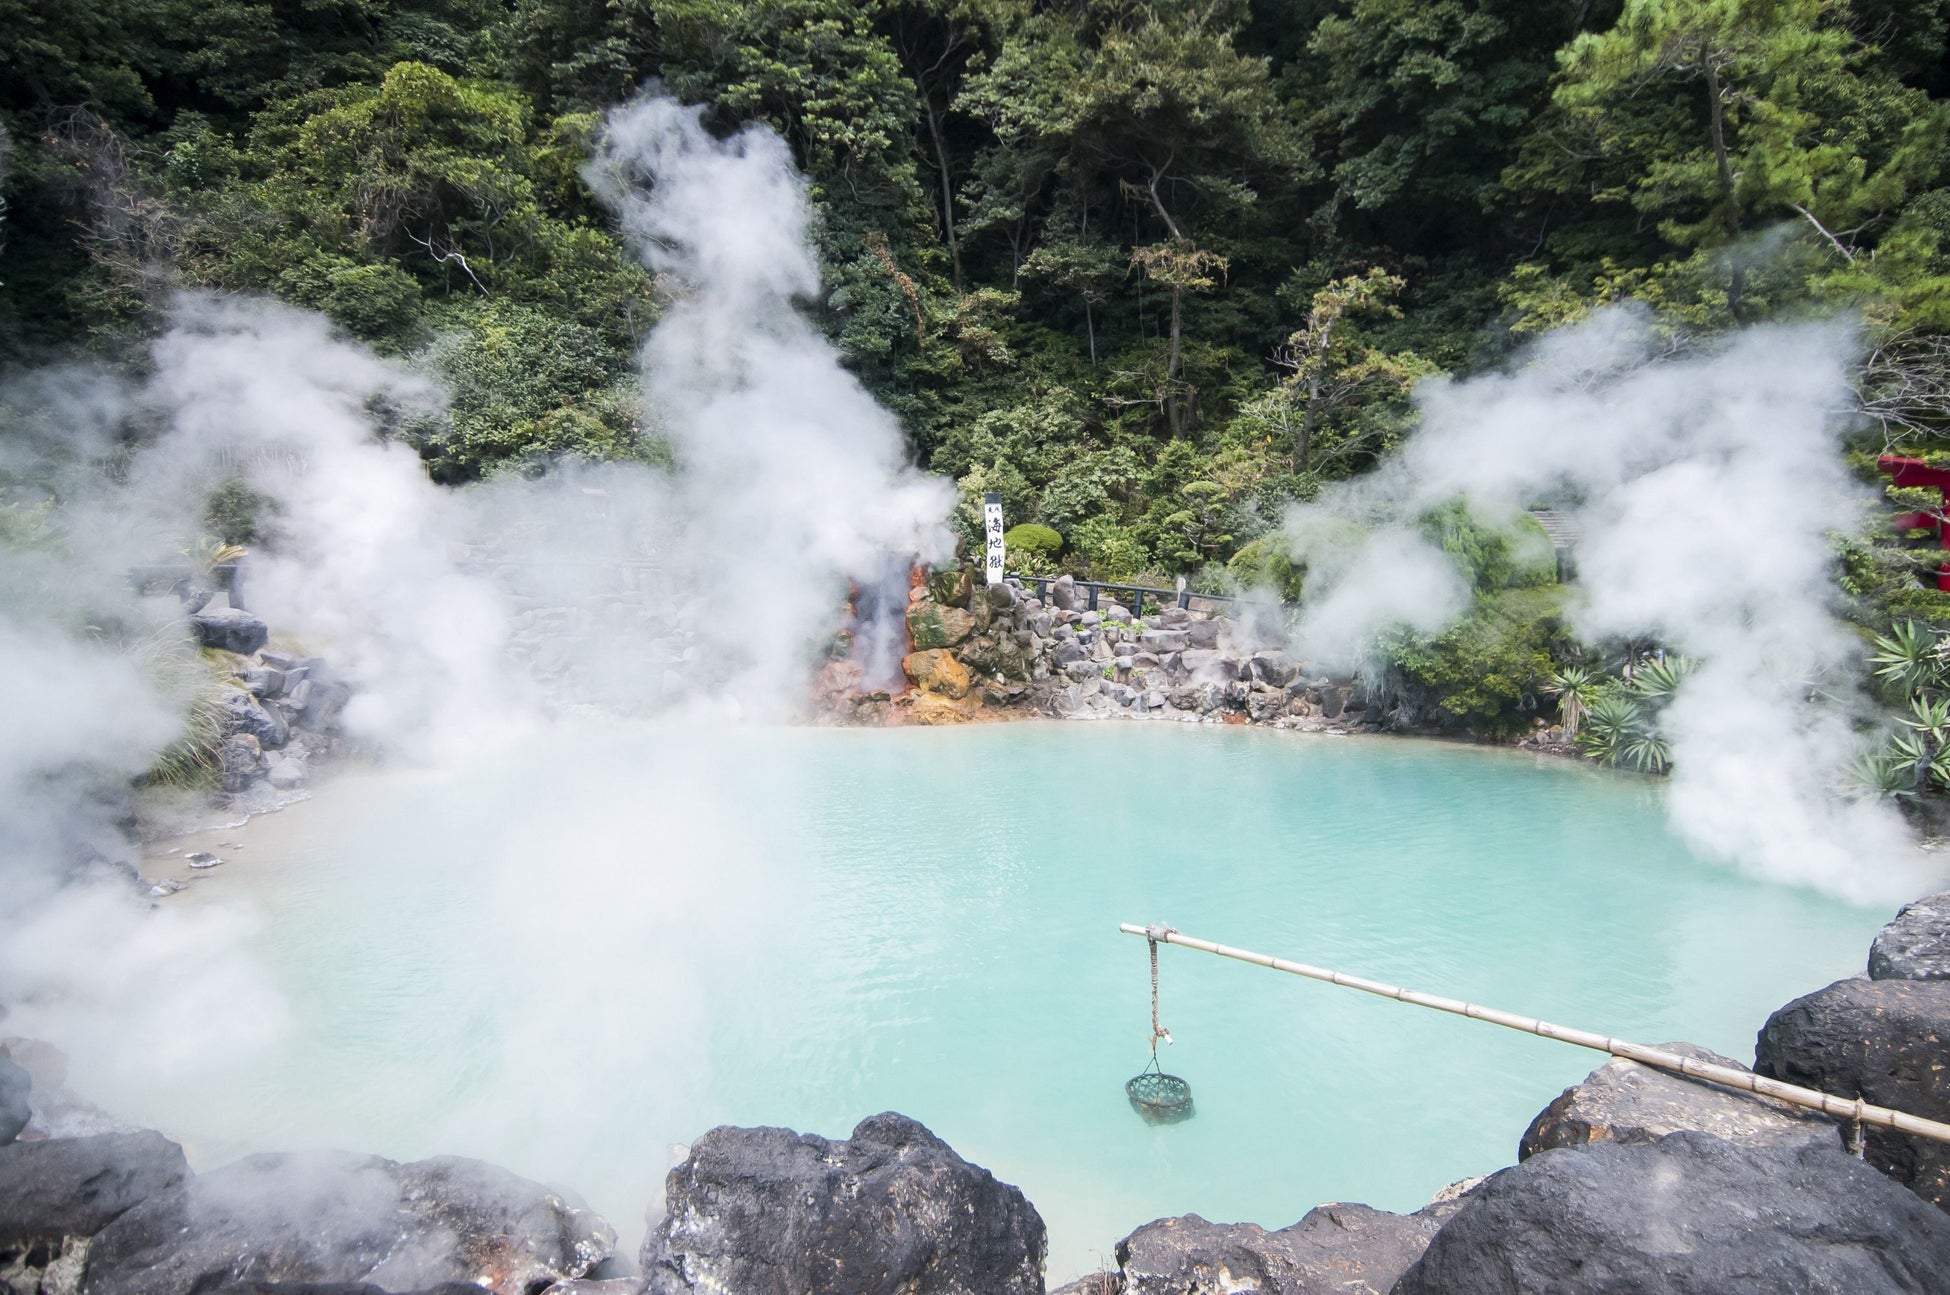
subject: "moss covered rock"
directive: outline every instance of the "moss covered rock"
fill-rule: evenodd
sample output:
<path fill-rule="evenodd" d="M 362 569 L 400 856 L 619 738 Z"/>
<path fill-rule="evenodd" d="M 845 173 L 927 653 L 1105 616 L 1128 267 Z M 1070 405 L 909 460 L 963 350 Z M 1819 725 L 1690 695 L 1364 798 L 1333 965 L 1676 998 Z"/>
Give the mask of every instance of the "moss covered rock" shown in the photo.
<path fill-rule="evenodd" d="M 921 601 L 910 605 L 907 612 L 907 628 L 914 646 L 918 650 L 940 649 L 957 646 L 966 640 L 974 630 L 974 618 L 970 612 L 957 607 L 947 606 L 931 601 Z"/>

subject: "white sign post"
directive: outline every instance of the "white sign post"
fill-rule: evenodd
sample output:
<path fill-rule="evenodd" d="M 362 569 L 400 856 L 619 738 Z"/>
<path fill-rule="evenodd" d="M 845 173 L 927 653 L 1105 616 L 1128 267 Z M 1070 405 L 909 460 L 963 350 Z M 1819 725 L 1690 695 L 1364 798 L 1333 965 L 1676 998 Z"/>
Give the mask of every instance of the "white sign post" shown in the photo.
<path fill-rule="evenodd" d="M 986 583 L 992 586 L 1002 582 L 1005 574 L 1005 550 L 1002 497 L 999 492 L 986 492 L 984 504 L 985 556 Z"/>

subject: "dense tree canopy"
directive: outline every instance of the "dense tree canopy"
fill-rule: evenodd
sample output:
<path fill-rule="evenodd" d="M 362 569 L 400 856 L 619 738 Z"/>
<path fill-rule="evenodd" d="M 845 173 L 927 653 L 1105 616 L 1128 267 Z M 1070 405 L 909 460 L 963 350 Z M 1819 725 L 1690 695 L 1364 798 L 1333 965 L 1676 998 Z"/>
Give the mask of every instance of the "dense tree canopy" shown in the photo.
<path fill-rule="evenodd" d="M 1412 388 L 1423 376 L 1493 362 L 1522 337 L 1626 296 L 1649 301 L 1676 335 L 1843 307 L 1862 313 L 1870 342 L 1862 389 L 1885 434 L 1928 454 L 1942 450 L 1950 345 L 1950 0 L 1108 0 L 305 0 L 81 0 L 59 7 L 0 0 L 0 361 L 22 363 L 81 346 L 110 359 L 135 352 L 183 285 L 268 293 L 324 311 L 350 332 L 444 377 L 454 397 L 437 424 L 406 428 L 441 479 L 461 481 L 555 455 L 656 456 L 634 379 L 634 350 L 658 310 L 655 286 L 627 254 L 579 174 L 602 111 L 655 77 L 727 128 L 757 119 L 778 129 L 809 176 L 827 292 L 808 307 L 875 393 L 904 419 L 920 460 L 962 484 L 966 525 L 982 490 L 1001 489 L 1013 520 L 1052 528 L 1063 564 L 1109 576 L 1269 577 L 1266 536 L 1286 502 L 1368 468 L 1413 428 Z M 1887 557 L 1853 561 L 1857 582 L 1901 584 Z"/>

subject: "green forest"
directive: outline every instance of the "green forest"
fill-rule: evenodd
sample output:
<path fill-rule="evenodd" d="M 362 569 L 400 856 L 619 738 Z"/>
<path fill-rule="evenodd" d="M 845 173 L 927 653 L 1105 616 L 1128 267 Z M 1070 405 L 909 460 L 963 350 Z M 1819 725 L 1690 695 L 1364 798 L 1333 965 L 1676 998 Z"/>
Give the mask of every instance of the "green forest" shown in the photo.
<path fill-rule="evenodd" d="M 134 365 L 183 287 L 266 294 L 326 313 L 351 335 L 440 375 L 453 395 L 439 420 L 405 427 L 438 482 L 540 470 L 563 456 L 659 460 L 667 454 L 636 392 L 635 349 L 659 314 L 659 286 L 631 256 L 580 173 L 606 110 L 655 80 L 727 129 L 758 120 L 781 132 L 808 177 L 826 292 L 807 307 L 869 389 L 904 422 L 918 462 L 959 482 L 967 530 L 983 491 L 1001 491 L 1011 521 L 1046 527 L 1028 558 L 1101 579 L 1293 583 L 1267 539 L 1288 503 L 1367 470 L 1413 429 L 1416 382 L 1496 365 L 1537 334 L 1622 299 L 1645 302 L 1678 345 L 1761 321 L 1847 312 L 1863 320 L 1861 468 L 1895 441 L 1924 456 L 1943 452 L 1950 346 L 1950 0 L 1169 0 L 1059 4 L 982 0 L 0 0 L 0 110 L 7 150 L 0 238 L 0 363 L 27 365 L 85 352 Z M 1482 605 L 1457 638 L 1397 647 L 1456 717 L 1493 728 L 1536 701 L 1558 647 L 1551 594 L 1476 564 Z M 1865 535 L 1837 539 L 1843 583 L 1885 628 L 1901 613 L 1935 618 L 1948 600 L 1921 586 L 1917 553 Z M 1465 523 L 1435 518 L 1453 552 L 1483 547 Z"/>

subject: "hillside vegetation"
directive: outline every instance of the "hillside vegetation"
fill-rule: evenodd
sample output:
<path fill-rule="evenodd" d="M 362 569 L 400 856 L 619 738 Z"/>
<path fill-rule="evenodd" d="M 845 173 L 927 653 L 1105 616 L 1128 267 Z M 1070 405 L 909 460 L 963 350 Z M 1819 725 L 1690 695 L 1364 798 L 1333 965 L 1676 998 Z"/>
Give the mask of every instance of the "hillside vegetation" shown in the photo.
<path fill-rule="evenodd" d="M 1226 0 L 1036 4 L 1007 0 L 84 0 L 56 6 L 0 2 L 0 116 L 8 137 L 0 258 L 0 359 L 27 364 L 82 346 L 111 361 L 138 359 L 172 291 L 193 286 L 269 294 L 325 312 L 352 334 L 441 374 L 454 396 L 440 420 L 406 427 L 438 480 L 461 482 L 564 455 L 655 458 L 663 452 L 635 390 L 634 348 L 658 314 L 659 287 L 629 255 L 580 174 L 603 112 L 654 78 L 728 128 L 761 120 L 784 135 L 809 178 L 827 287 L 811 309 L 867 385 L 906 422 L 918 460 L 961 483 L 969 529 L 981 491 L 1000 490 L 1012 523 L 1040 523 L 1061 539 L 1054 562 L 1106 579 L 1188 575 L 1205 587 L 1279 566 L 1262 543 L 1286 504 L 1367 468 L 1411 430 L 1416 382 L 1497 362 L 1527 337 L 1618 299 L 1649 302 L 1676 339 L 1819 311 L 1857 310 L 1866 323 L 1864 458 L 1892 439 L 1933 452 L 1950 383 L 1950 0 Z M 1864 540 L 1844 554 L 1851 587 L 1889 607 L 1934 613 L 1906 554 Z"/>

